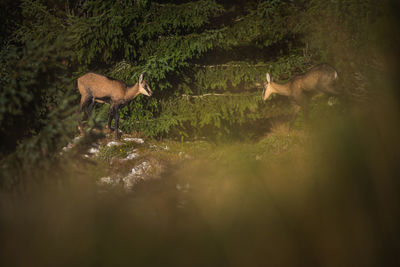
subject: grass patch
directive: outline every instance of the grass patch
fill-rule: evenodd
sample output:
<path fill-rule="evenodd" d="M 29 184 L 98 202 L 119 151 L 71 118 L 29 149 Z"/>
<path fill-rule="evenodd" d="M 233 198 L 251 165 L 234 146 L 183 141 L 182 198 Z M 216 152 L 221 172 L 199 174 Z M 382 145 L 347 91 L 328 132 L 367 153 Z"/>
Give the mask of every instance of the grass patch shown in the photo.
<path fill-rule="evenodd" d="M 125 142 L 127 143 L 123 143 L 120 145 L 116 145 L 110 146 L 110 147 L 106 145 L 104 146 L 100 149 L 99 158 L 104 161 L 110 161 L 114 158 L 124 158 L 128 156 L 129 154 L 135 150 L 143 149 L 143 145 L 139 144 L 135 142 Z"/>

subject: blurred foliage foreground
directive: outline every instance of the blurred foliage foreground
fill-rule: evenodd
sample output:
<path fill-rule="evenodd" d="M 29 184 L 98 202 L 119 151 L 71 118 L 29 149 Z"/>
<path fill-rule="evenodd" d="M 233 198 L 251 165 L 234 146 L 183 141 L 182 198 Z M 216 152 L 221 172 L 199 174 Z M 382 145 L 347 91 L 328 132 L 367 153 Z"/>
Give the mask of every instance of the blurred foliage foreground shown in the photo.
<path fill-rule="evenodd" d="M 64 172 L 56 169 L 43 174 L 61 182 L 33 187 L 26 194 L 4 194 L 0 196 L 0 266 L 248 266 L 397 266 L 399 249 L 400 202 L 399 179 L 399 113 L 394 113 L 393 106 L 386 101 L 367 112 L 355 113 L 346 118 L 331 118 L 329 124 L 324 120 L 313 125 L 319 128 L 307 134 L 302 131 L 288 131 L 277 126 L 273 132 L 256 142 L 215 144 L 202 141 L 184 142 L 162 141 L 157 144 L 170 146 L 171 156 L 178 151 L 193 155 L 191 159 L 171 165 L 158 179 L 139 184 L 132 192 L 101 192 L 95 184 L 95 170 L 103 167 L 85 163 L 81 158 L 65 160 Z"/>

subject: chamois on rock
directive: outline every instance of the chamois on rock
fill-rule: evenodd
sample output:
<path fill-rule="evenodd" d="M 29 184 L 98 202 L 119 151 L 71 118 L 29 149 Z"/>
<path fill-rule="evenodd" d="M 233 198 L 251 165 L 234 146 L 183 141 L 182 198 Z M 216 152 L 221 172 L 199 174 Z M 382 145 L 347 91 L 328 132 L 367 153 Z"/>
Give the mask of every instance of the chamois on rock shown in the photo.
<path fill-rule="evenodd" d="M 119 109 L 128 103 L 141 93 L 147 96 L 152 96 L 152 91 L 147 83 L 143 78 L 143 74 L 141 74 L 139 80 L 136 84 L 129 86 L 123 82 L 115 79 L 109 78 L 105 76 L 91 72 L 89 72 L 78 78 L 77 82 L 79 91 L 81 95 L 80 108 L 79 106 L 78 115 L 83 111 L 85 112 L 85 116 L 89 118 L 95 102 L 104 103 L 108 103 L 110 107 L 108 119 L 108 128 L 112 131 L 114 130 L 111 126 L 112 120 L 115 118 L 115 139 L 119 139 L 120 135 L 118 130 L 119 124 Z M 83 131 L 82 124 L 80 116 L 78 118 L 78 128 L 82 135 Z"/>

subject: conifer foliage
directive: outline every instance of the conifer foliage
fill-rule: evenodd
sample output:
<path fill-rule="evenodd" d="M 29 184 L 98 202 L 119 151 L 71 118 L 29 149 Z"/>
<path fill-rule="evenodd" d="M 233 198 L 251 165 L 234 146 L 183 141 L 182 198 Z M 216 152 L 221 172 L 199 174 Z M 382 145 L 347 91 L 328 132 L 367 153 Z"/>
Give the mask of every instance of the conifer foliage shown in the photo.
<path fill-rule="evenodd" d="M 376 49 L 367 41 L 381 38 L 374 31 L 386 17 L 384 5 L 371 1 L 354 0 L 321 2 L 312 0 L 227 1 L 221 0 L 173 1 L 127 0 L 76 0 L 62 1 L 26 0 L 12 1 L 6 0 L 1 2 L 0 53 L 0 119 L 1 155 L 8 155 L 17 149 L 22 161 L 31 157 L 30 164 L 35 164 L 45 157 L 50 158 L 76 131 L 73 114 L 77 107 L 76 78 L 88 71 L 95 71 L 131 84 L 136 83 L 140 74 L 144 73 L 154 92 L 151 98 L 139 97 L 122 110 L 121 125 L 124 131 L 140 131 L 149 136 L 197 136 L 209 134 L 220 136 L 233 132 L 238 125 L 271 117 L 278 112 L 274 101 L 266 103 L 261 101 L 262 84 L 267 71 L 279 80 L 286 80 L 315 63 L 326 61 L 345 71 L 343 77 L 349 81 L 350 96 L 368 95 L 364 77 L 371 71 L 379 70 L 380 59 Z M 107 107 L 97 107 L 97 112 L 104 121 Z M 287 112 L 287 106 L 280 104 L 281 113 Z M 339 43 L 332 39 L 341 39 Z"/>

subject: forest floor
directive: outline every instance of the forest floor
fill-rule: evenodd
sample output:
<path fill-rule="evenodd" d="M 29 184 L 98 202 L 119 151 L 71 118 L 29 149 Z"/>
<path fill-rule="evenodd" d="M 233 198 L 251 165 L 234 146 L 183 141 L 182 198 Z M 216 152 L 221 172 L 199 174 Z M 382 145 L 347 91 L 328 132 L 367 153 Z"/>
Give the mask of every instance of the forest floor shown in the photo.
<path fill-rule="evenodd" d="M 328 266 L 358 265 L 353 256 L 361 250 L 366 251 L 380 241 L 380 227 L 376 232 L 370 225 L 382 221 L 376 210 L 386 212 L 384 218 L 399 209 L 385 198 L 394 186 L 381 183 L 382 173 L 392 175 L 390 168 L 380 160 L 384 155 L 376 149 L 370 149 L 371 139 L 363 137 L 369 128 L 355 129 L 354 123 L 349 124 L 323 118 L 324 124 L 315 123 L 309 128 L 289 130 L 285 124 L 276 125 L 258 139 L 218 142 L 207 140 L 155 140 L 136 134 L 124 134 L 117 143 L 110 134 L 86 143 L 87 138 L 76 138 L 62 153 L 60 163 L 62 170 L 48 172 L 57 187 L 42 185 L 30 194 L 29 201 L 3 196 L 0 206 L 3 217 L 2 225 L 6 247 L 2 250 L 9 260 L 27 262 L 18 266 L 42 266 L 46 265 L 63 266 L 57 263 L 73 259 L 85 266 L 138 266 L 260 266 L 266 259 L 274 266 L 297 266 L 299 261 L 305 266 L 323 265 Z M 371 182 L 376 182 L 385 194 L 381 205 L 371 205 L 371 197 L 381 200 L 371 188 Z M 16 246 L 31 253 L 22 258 Z M 383 226 L 397 225 L 394 219 Z M 370 236 L 371 240 L 366 242 L 365 236 Z M 323 263 L 312 260 L 314 256 Z M 332 244 L 336 247 L 332 255 Z"/>
<path fill-rule="evenodd" d="M 132 191 L 135 186 L 150 180 L 158 180 L 171 176 L 171 173 L 184 169 L 190 172 L 192 165 L 216 166 L 233 165 L 239 163 L 245 166 L 255 163 L 259 165 L 280 166 L 284 165 L 291 161 L 298 161 L 303 162 L 307 154 L 313 154 L 313 132 L 318 132 L 322 124 L 332 117 L 341 113 L 340 105 L 328 105 L 328 98 L 321 98 L 313 102 L 311 116 L 313 123 L 306 127 L 301 113 L 299 114 L 293 129 L 289 129 L 288 117 L 280 116 L 263 122 L 245 126 L 235 130 L 248 133 L 247 139 L 238 138 L 228 141 L 214 141 L 208 138 L 184 139 L 179 140 L 167 138 L 160 140 L 145 137 L 139 133 L 123 133 L 120 141 L 115 141 L 113 134 L 101 129 L 99 137 L 85 140 L 77 137 L 62 150 L 70 150 L 77 143 L 85 143 L 74 157 L 76 164 L 71 170 L 71 175 L 74 176 L 74 171 L 80 174 L 83 167 L 85 170 L 83 176 L 87 177 L 101 187 L 106 188 L 122 188 L 127 191 Z"/>
<path fill-rule="evenodd" d="M 187 169 L 193 164 L 214 164 L 222 166 L 233 161 L 266 162 L 275 162 L 280 161 L 294 152 L 298 153 L 302 151 L 301 147 L 307 139 L 304 131 L 299 130 L 289 131 L 287 124 L 280 124 L 272 128 L 270 132 L 255 140 L 244 142 L 214 142 L 204 139 L 200 140 L 180 141 L 166 139 L 159 141 L 143 137 L 137 134 L 123 134 L 119 141 L 115 141 L 112 134 L 108 133 L 103 137 L 88 145 L 86 151 L 81 151 L 78 157 L 78 161 L 83 160 L 92 164 L 87 164 L 86 170 L 101 188 L 122 188 L 127 191 L 133 190 L 135 186 L 150 180 L 156 180 L 161 179 L 180 169 Z M 62 150 L 67 151 L 79 141 L 79 136 Z"/>

